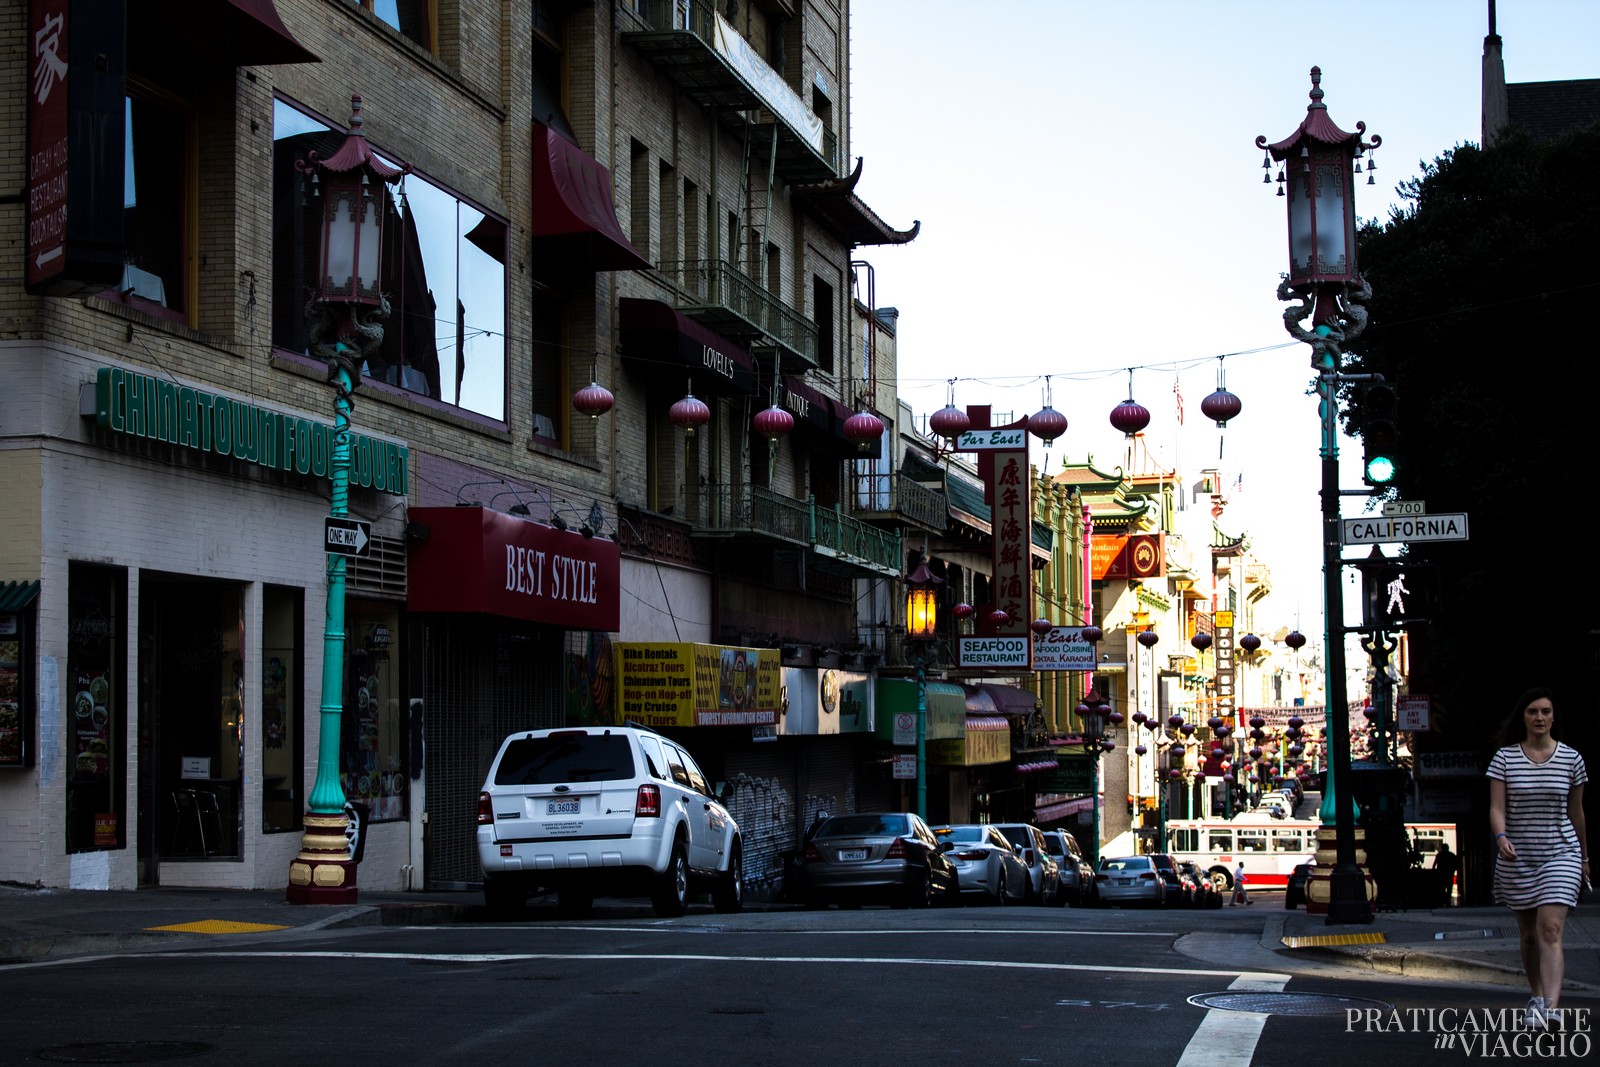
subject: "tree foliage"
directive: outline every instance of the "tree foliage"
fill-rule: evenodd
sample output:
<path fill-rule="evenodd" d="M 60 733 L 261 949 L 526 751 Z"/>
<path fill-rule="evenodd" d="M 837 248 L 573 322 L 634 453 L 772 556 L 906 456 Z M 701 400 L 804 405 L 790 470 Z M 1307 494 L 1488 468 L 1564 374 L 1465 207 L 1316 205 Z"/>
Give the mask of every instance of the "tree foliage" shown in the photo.
<path fill-rule="evenodd" d="M 1532 685 L 1555 686 L 1568 731 L 1593 732 L 1598 620 L 1578 547 L 1589 541 L 1597 505 L 1583 483 L 1595 454 L 1600 350 L 1590 312 L 1600 301 L 1600 207 L 1593 183 L 1600 168 L 1600 123 L 1537 145 L 1515 132 L 1489 149 L 1463 144 L 1426 166 L 1421 177 L 1400 187 L 1407 204 L 1383 224 L 1367 223 L 1358 236 L 1359 263 L 1373 290 L 1368 330 L 1348 345 L 1347 371 L 1382 373 L 1400 396 L 1400 465 L 1394 485 L 1400 499 L 1425 501 L 1429 512 L 1467 512 L 1472 538 L 1466 543 L 1414 543 L 1407 555 L 1438 565 L 1444 602 L 1436 620 L 1415 636 L 1412 691 L 1432 693 L 1464 748 L 1484 744 L 1519 692 Z"/>

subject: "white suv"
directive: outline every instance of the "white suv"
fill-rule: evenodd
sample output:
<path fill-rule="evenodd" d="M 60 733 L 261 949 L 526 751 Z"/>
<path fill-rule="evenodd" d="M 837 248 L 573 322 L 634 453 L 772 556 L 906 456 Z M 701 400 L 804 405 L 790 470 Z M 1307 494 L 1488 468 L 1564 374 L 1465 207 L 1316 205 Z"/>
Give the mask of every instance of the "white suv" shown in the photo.
<path fill-rule="evenodd" d="M 505 739 L 493 761 L 478 802 L 477 840 L 487 906 L 498 914 L 515 913 L 533 891 L 556 891 L 563 912 L 587 912 L 596 894 L 649 894 L 658 916 L 682 915 L 692 888 L 709 888 L 717 912 L 737 912 L 743 904 L 742 845 L 738 826 L 724 806 L 732 788 L 715 797 L 698 765 L 679 745 L 645 728 L 596 726 L 519 732 Z"/>

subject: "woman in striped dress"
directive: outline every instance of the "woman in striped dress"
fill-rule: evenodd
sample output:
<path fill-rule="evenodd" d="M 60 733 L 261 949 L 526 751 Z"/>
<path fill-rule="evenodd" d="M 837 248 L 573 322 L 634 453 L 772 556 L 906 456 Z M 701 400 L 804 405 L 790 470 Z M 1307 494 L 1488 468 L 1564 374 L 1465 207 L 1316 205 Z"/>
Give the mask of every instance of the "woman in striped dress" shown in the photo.
<path fill-rule="evenodd" d="M 1513 910 L 1519 926 L 1522 962 L 1533 995 L 1526 1010 L 1526 1026 L 1542 1029 L 1555 1019 L 1564 976 L 1563 931 L 1568 909 L 1577 905 L 1580 884 L 1589 878 L 1588 842 L 1582 804 L 1587 772 L 1581 755 L 1558 740 L 1551 691 L 1538 687 L 1521 695 L 1502 733 L 1502 746 L 1495 754 L 1487 771 L 1490 782 L 1490 826 L 1497 859 L 1493 881 L 1495 899 Z"/>

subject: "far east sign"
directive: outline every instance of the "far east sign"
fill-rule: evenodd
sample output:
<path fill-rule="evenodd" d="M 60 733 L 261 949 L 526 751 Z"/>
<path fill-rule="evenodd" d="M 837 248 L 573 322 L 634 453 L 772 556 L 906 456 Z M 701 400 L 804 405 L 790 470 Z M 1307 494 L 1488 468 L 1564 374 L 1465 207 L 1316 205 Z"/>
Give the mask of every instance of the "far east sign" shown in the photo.
<path fill-rule="evenodd" d="M 1396 542 L 1451 541 L 1468 540 L 1468 516 L 1464 513 L 1442 513 L 1431 515 L 1401 516 L 1371 516 L 1342 520 L 1340 541 L 1343 545 L 1354 546 Z"/>

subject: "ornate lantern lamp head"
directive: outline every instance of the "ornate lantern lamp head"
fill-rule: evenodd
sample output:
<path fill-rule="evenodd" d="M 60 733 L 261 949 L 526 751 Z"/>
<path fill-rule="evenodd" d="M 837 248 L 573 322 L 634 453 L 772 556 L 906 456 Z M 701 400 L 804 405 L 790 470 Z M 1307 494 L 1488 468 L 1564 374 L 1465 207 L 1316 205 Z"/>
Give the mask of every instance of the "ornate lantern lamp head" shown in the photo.
<path fill-rule="evenodd" d="M 905 579 L 908 588 L 906 606 L 907 636 L 915 640 L 928 640 L 935 635 L 937 620 L 937 588 L 944 580 L 929 570 L 925 556 Z"/>
<path fill-rule="evenodd" d="M 1290 262 L 1286 285 L 1293 292 L 1309 290 L 1331 283 L 1339 286 L 1359 281 L 1355 240 L 1356 220 L 1352 177 L 1359 157 L 1372 153 L 1382 142 L 1376 134 L 1364 144 L 1365 122 L 1357 122 L 1354 134 L 1343 130 L 1333 123 L 1323 102 L 1320 66 L 1310 71 L 1312 86 L 1306 117 L 1290 135 L 1269 145 L 1265 136 L 1257 136 L 1255 144 L 1267 154 L 1264 163 L 1279 163 L 1279 195 L 1287 198 Z"/>
<path fill-rule="evenodd" d="M 379 157 L 368 144 L 363 129 L 362 96 L 352 93 L 350 131 L 339 148 L 324 160 L 313 150 L 295 164 L 296 170 L 309 179 L 313 195 L 321 195 L 323 207 L 322 230 L 317 298 L 325 303 L 379 307 L 385 303 L 380 284 L 383 224 L 387 198 L 381 193 L 382 185 L 398 183 L 411 169 L 409 165 L 393 166 Z"/>

